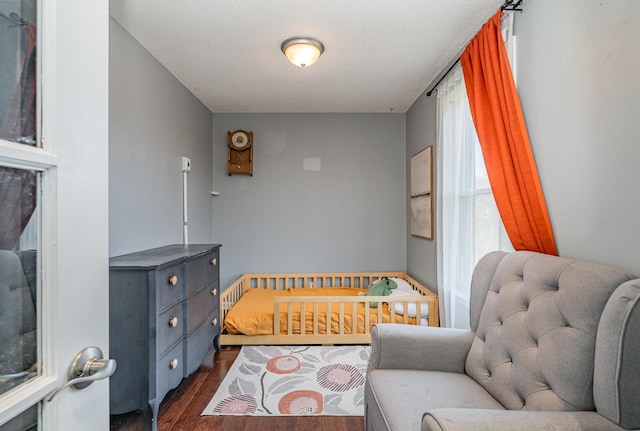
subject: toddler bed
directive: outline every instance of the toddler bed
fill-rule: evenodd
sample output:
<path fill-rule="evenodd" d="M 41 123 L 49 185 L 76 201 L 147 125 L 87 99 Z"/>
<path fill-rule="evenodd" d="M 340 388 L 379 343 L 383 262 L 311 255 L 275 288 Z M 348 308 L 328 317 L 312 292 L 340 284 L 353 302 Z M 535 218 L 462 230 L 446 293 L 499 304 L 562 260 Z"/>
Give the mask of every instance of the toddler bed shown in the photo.
<path fill-rule="evenodd" d="M 222 332 L 219 340 L 221 345 L 249 345 L 272 344 L 288 345 L 305 344 L 370 344 L 370 331 L 372 324 L 380 322 L 435 326 L 439 324 L 437 295 L 405 273 L 397 272 L 381 272 L 377 273 L 316 273 L 294 274 L 245 274 L 229 286 L 220 296 L 220 307 L 222 323 Z M 383 277 L 393 279 L 398 286 L 390 296 L 362 296 L 369 284 Z"/>

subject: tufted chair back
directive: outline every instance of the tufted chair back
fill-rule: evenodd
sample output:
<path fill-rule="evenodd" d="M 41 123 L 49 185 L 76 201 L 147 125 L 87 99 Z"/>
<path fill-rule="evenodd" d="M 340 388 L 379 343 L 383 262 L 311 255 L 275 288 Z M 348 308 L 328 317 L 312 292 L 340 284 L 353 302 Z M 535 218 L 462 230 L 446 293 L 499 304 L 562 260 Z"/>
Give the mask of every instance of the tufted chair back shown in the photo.
<path fill-rule="evenodd" d="M 35 307 L 35 286 L 28 285 L 31 278 L 35 285 L 35 252 L 18 254 L 9 250 L 0 250 L 0 329 L 0 388 L 0 393 L 4 393 L 10 388 L 22 382 L 14 377 L 33 367 L 37 359 L 36 329 L 37 325 Z M 25 267 L 33 268 L 25 274 Z M 21 257 L 25 258 L 24 262 Z"/>
<path fill-rule="evenodd" d="M 471 328 L 476 335 L 466 361 L 465 372 L 480 384 L 507 409 L 562 411 L 595 410 L 624 427 L 640 427 L 640 415 L 636 406 L 640 401 L 640 343 L 640 307 L 636 307 L 640 293 L 638 283 L 630 282 L 635 276 L 617 268 L 529 252 L 504 253 L 496 252 L 485 256 L 476 266 L 471 288 Z M 598 387 L 594 394 L 594 376 Z"/>

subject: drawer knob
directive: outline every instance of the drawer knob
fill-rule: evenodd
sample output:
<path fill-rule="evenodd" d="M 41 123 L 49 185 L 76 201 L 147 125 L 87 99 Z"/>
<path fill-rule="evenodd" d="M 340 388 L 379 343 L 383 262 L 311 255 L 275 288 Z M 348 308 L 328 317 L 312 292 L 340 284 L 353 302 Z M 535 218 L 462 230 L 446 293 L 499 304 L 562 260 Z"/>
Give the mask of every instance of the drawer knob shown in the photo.
<path fill-rule="evenodd" d="M 216 318 L 215 317 L 212 321 L 212 325 L 215 326 L 217 325 L 218 319 Z"/>
<path fill-rule="evenodd" d="M 212 295 L 215 296 L 217 295 L 217 289 L 212 289 L 211 292 Z"/>
<path fill-rule="evenodd" d="M 213 266 L 216 266 L 217 264 L 217 258 L 213 258 L 210 262 Z"/>
<path fill-rule="evenodd" d="M 174 317 L 169 320 L 169 326 L 173 328 L 175 328 L 178 324 L 178 318 L 176 317 Z"/>
<path fill-rule="evenodd" d="M 178 277 L 175 275 L 172 276 L 168 279 L 170 285 L 174 286 L 176 285 L 178 281 Z"/>
<path fill-rule="evenodd" d="M 178 365 L 178 358 L 171 360 L 169 365 L 170 367 L 170 369 L 176 369 Z"/>

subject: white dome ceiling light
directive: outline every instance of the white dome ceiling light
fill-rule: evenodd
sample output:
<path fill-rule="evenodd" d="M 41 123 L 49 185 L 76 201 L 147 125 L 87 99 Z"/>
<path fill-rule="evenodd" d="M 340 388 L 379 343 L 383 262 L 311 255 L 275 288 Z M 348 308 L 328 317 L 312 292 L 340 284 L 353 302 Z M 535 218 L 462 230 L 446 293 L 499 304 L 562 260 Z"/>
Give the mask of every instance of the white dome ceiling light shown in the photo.
<path fill-rule="evenodd" d="M 291 63 L 299 67 L 307 67 L 313 64 L 321 55 L 324 51 L 324 45 L 319 41 L 315 39 L 307 37 L 293 37 L 284 41 L 281 46 L 281 50 Z"/>

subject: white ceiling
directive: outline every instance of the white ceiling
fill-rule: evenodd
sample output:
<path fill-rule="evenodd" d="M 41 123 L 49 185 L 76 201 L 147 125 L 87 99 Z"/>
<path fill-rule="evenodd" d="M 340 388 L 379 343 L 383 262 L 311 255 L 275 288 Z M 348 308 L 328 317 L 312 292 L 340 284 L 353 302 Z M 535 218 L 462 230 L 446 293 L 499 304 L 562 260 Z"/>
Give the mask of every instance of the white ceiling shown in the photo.
<path fill-rule="evenodd" d="M 415 100 L 464 47 L 480 28 L 497 10 L 504 0 L 134 0 L 110 0 L 110 14 L 186 87 L 214 113 L 233 112 L 273 113 L 296 112 L 406 112 Z M 294 36 L 310 36 L 319 39 L 325 46 L 325 52 L 313 66 L 304 69 L 293 66 L 280 51 L 281 41 Z"/>

